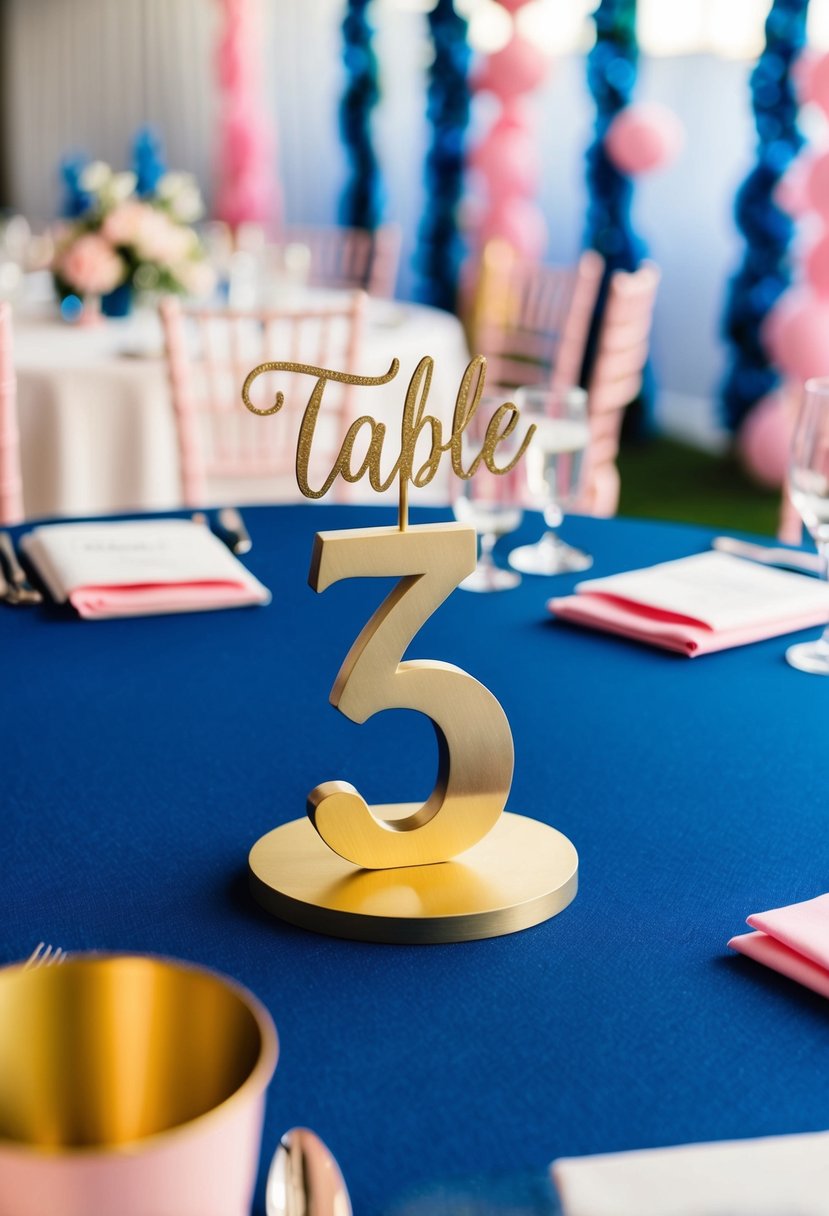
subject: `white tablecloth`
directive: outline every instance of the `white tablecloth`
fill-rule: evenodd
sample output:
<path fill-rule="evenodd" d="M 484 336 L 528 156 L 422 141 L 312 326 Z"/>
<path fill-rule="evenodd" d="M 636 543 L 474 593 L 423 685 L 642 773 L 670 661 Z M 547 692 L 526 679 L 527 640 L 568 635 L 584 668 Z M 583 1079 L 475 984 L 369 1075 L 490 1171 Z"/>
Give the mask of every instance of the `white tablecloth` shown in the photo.
<path fill-rule="evenodd" d="M 18 317 L 14 325 L 25 508 L 27 519 L 59 515 L 96 515 L 122 511 L 171 509 L 181 505 L 180 480 L 173 415 L 162 354 L 161 333 L 156 313 L 146 312 L 124 320 L 109 320 L 96 327 L 79 328 L 52 318 Z M 409 378 L 422 355 L 433 355 L 436 365 L 427 409 L 447 424 L 451 419 L 457 389 L 469 357 L 462 327 L 455 316 L 424 306 L 371 299 L 359 371 L 369 375 L 383 374 L 393 356 L 400 358 L 400 373 L 388 386 L 372 389 L 364 409 L 391 425 L 390 446 L 398 426 Z M 446 476 L 425 491 L 412 491 L 412 502 L 446 500 Z M 365 481 L 348 490 L 351 500 L 370 501 L 373 494 Z M 227 501 L 246 502 L 245 485 L 229 488 Z"/>

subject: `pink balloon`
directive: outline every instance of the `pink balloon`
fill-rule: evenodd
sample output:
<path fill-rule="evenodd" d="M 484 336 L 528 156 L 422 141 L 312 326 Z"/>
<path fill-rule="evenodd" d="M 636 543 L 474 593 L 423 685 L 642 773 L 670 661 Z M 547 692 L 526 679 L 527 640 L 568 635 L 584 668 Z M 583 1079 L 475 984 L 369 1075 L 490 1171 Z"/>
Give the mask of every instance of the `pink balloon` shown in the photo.
<path fill-rule="evenodd" d="M 829 152 L 823 152 L 812 160 L 808 170 L 807 183 L 808 198 L 812 208 L 822 216 L 829 216 Z"/>
<path fill-rule="evenodd" d="M 532 106 L 525 97 L 519 95 L 514 97 L 502 99 L 501 104 L 501 111 L 496 124 L 497 127 L 517 127 L 523 130 L 529 130 L 534 124 L 534 114 Z"/>
<path fill-rule="evenodd" d="M 665 166 L 678 155 L 684 140 L 684 128 L 674 112 L 659 103 L 636 103 L 627 106 L 613 119 L 605 137 L 604 146 L 610 160 L 622 173 L 637 174 Z"/>
<path fill-rule="evenodd" d="M 818 296 L 823 299 L 829 298 L 829 232 L 824 231 L 823 235 L 810 247 L 806 255 L 804 264 L 805 274 L 810 285 Z"/>
<path fill-rule="evenodd" d="M 495 239 L 503 239 L 521 255 L 529 259 L 537 259 L 543 254 L 548 238 L 546 221 L 539 208 L 529 200 L 518 197 L 505 197 L 493 202 L 483 221 L 480 234 L 482 243 Z"/>
<path fill-rule="evenodd" d="M 771 489 L 778 489 L 782 486 L 787 469 L 792 427 L 791 417 L 783 393 L 773 392 L 764 397 L 747 415 L 739 431 L 737 442 L 737 452 L 743 466 L 752 478 L 760 484 Z"/>
<path fill-rule="evenodd" d="M 765 345 L 777 367 L 792 379 L 802 382 L 813 376 L 829 376 L 829 299 L 819 297 L 808 289 L 798 289 L 785 293 L 764 325 L 762 334 Z"/>
<path fill-rule="evenodd" d="M 478 82 L 478 87 L 489 90 L 505 101 L 514 99 L 522 94 L 534 91 L 545 78 L 550 64 L 550 59 L 538 45 L 515 32 L 510 41 L 499 51 L 489 56 Z"/>
<path fill-rule="evenodd" d="M 808 100 L 818 105 L 829 116 L 829 54 L 824 54 L 818 58 L 816 62 L 806 69 L 804 83 L 808 88 Z"/>
<path fill-rule="evenodd" d="M 510 195 L 531 195 L 536 192 L 540 175 L 537 148 L 529 132 L 518 127 L 498 123 L 488 134 L 483 141 L 472 153 L 470 164 L 487 178 L 489 197 L 502 197 L 505 192 L 500 188 L 505 185 Z"/>
<path fill-rule="evenodd" d="M 774 190 L 773 195 L 776 205 L 793 217 L 799 217 L 805 214 L 811 207 L 808 185 L 812 162 L 812 156 L 802 153 L 792 163 Z"/>

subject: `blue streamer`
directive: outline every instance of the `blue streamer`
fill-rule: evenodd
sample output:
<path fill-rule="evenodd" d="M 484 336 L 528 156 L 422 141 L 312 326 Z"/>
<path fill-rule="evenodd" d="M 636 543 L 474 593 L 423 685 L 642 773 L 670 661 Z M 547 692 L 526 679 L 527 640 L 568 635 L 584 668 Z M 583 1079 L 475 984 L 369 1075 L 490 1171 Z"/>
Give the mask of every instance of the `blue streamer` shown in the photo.
<path fill-rule="evenodd" d="M 752 73 L 750 84 L 758 142 L 756 163 L 739 188 L 735 201 L 735 223 L 747 242 L 742 263 L 730 281 L 722 327 L 730 346 L 729 365 L 720 394 L 725 425 L 735 432 L 751 408 L 780 382 L 761 343 L 760 332 L 764 319 L 791 281 L 790 243 L 794 230 L 793 220 L 772 201 L 775 188 L 804 141 L 797 125 L 798 104 L 792 87 L 791 68 L 805 44 L 808 0 L 774 0 L 766 22 L 766 45 Z"/>
<path fill-rule="evenodd" d="M 586 174 L 588 197 L 585 243 L 602 254 L 606 264 L 606 279 L 614 269 L 635 270 L 645 253 L 644 243 L 634 232 L 630 217 L 633 187 L 630 177 L 619 171 L 608 158 L 604 142 L 609 126 L 618 113 L 630 102 L 637 77 L 638 51 L 635 28 L 636 0 L 602 0 L 594 14 L 597 41 L 588 56 L 588 86 L 596 105 L 594 138 L 586 154 Z"/>
<path fill-rule="evenodd" d="M 467 40 L 468 22 L 455 11 L 453 0 L 439 0 L 428 16 L 435 52 L 430 74 L 427 114 L 432 126 L 432 138 L 425 165 L 426 207 L 419 230 L 415 265 L 421 277 L 419 296 L 426 303 L 451 311 L 456 309 L 460 269 L 466 248 L 458 230 L 458 208 L 464 187 L 465 141 L 470 113 L 469 68 L 471 53 Z"/>
<path fill-rule="evenodd" d="M 631 219 L 633 180 L 612 163 L 606 152 L 605 138 L 613 120 L 631 101 L 637 77 L 638 63 L 638 45 L 636 33 L 636 0 L 601 0 L 593 16 L 596 29 L 596 43 L 588 55 L 587 70 L 588 87 L 596 105 L 594 137 L 586 153 L 586 180 L 588 195 L 585 244 L 599 252 L 605 260 L 605 269 L 587 345 L 582 378 L 587 383 L 595 353 L 611 275 L 615 270 L 634 271 L 648 251 L 644 242 L 634 230 Z M 624 435 L 643 435 L 648 429 L 655 387 L 650 363 L 645 366 L 639 398 L 625 416 Z"/>
<path fill-rule="evenodd" d="M 144 126 L 138 130 L 134 139 L 132 151 L 132 166 L 137 178 L 136 192 L 139 197 L 146 198 L 154 195 L 160 180 L 165 175 L 166 169 L 160 136 L 149 126 Z"/>
<path fill-rule="evenodd" d="M 377 58 L 372 46 L 373 28 L 365 13 L 371 0 L 348 0 L 348 9 L 342 23 L 344 44 L 343 57 L 347 75 L 347 84 L 340 106 L 340 129 L 350 166 L 350 174 L 340 201 L 340 220 L 346 226 L 373 230 L 381 223 L 384 200 L 384 193 L 377 158 L 373 146 L 371 126 L 372 112 L 379 98 Z"/>

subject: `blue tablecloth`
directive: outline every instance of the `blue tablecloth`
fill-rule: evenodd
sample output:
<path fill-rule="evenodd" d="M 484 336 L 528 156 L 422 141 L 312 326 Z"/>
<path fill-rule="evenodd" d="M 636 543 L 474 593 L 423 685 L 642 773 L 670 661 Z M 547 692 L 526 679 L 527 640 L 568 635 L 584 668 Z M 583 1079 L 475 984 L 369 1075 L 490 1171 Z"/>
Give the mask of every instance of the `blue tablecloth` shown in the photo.
<path fill-rule="evenodd" d="M 373 801 L 424 797 L 433 783 L 435 746 L 430 726 L 412 713 L 387 712 L 358 727 L 329 707 L 328 693 L 343 656 L 385 588 L 356 579 L 316 596 L 306 582 L 314 531 L 392 521 L 387 510 L 303 505 L 245 511 L 254 546 L 248 565 L 274 592 L 270 608 L 86 624 L 54 610 L 0 610 L 2 769 L 0 961 L 19 959 L 41 939 L 66 947 L 159 952 L 209 964 L 242 980 L 269 1005 L 281 1035 L 281 1057 L 269 1098 L 257 1214 L 266 1162 L 281 1130 L 300 1123 L 314 1128 L 337 1153 L 360 1216 L 377 1216 L 408 1190 L 440 1177 L 539 1168 L 558 1155 L 829 1128 L 829 1098 L 824 1073 L 829 1027 L 826 1002 L 724 948 L 749 913 L 829 891 L 827 780 L 829 682 L 794 671 L 784 663 L 785 638 L 691 660 L 550 621 L 544 602 L 576 579 L 526 579 L 516 591 L 483 597 L 457 591 L 420 633 L 410 654 L 454 662 L 479 678 L 500 698 L 514 729 L 517 768 L 509 806 L 561 828 L 581 853 L 580 894 L 559 918 L 515 936 L 460 945 L 400 948 L 329 939 L 287 926 L 263 913 L 247 894 L 246 857 L 250 844 L 273 826 L 303 814 L 307 791 L 324 779 L 348 778 Z M 596 576 L 706 549 L 707 530 L 642 522 L 572 519 L 565 535 L 594 553 Z M 521 540 L 539 527 L 530 517 Z"/>

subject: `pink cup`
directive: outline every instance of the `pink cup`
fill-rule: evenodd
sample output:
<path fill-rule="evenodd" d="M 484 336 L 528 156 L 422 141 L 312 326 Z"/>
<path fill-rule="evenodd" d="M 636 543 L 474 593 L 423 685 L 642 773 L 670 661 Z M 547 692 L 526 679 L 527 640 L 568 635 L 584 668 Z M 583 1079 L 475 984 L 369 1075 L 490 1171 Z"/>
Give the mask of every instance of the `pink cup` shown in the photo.
<path fill-rule="evenodd" d="M 265 1092 L 276 1065 L 279 1044 L 271 1017 L 257 999 L 234 981 L 191 964 L 147 956 L 80 955 L 60 965 L 29 969 L 20 964 L 0 970 L 0 1216 L 249 1216 L 259 1156 Z"/>

